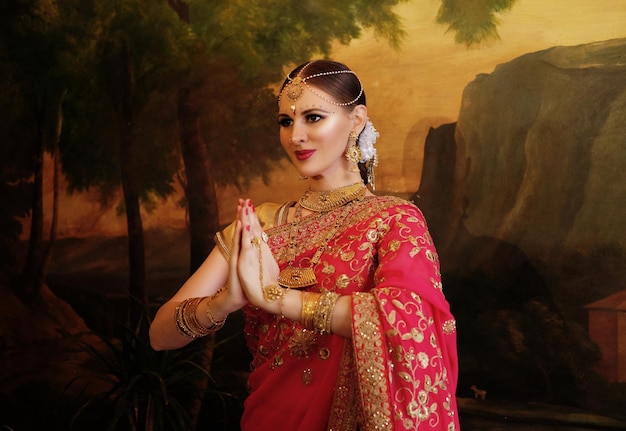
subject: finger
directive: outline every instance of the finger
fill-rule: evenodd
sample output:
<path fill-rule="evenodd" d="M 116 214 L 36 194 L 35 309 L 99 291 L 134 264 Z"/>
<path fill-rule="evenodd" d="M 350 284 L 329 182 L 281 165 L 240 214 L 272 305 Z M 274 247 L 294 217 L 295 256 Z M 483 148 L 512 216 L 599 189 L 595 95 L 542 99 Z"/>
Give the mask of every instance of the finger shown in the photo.
<path fill-rule="evenodd" d="M 246 212 L 247 218 L 247 222 L 250 224 L 251 240 L 253 240 L 256 238 L 261 238 L 263 242 L 267 242 L 267 236 L 264 232 L 254 206 L 250 200 L 246 200 L 246 208 L 249 210 Z"/>
<path fill-rule="evenodd" d="M 246 199 L 243 206 L 242 211 L 243 230 L 242 239 L 242 247 L 247 248 L 248 244 L 256 240 L 257 237 L 261 237 L 262 231 L 260 224 L 253 205 L 250 199 Z"/>
<path fill-rule="evenodd" d="M 242 221 L 241 217 L 242 207 L 239 203 L 237 206 L 235 221 L 235 227 L 233 235 L 233 242 L 232 247 L 234 251 L 235 247 L 235 240 L 237 243 L 237 250 L 238 252 L 240 248 L 241 234 L 241 229 Z M 239 225 L 237 225 L 237 222 L 239 222 Z"/>
<path fill-rule="evenodd" d="M 252 232 L 254 232 L 259 235 L 260 235 L 263 230 L 260 223 L 256 210 L 253 204 L 251 202 L 250 204 L 251 212 L 250 217 L 250 221 Z"/>
<path fill-rule="evenodd" d="M 237 219 L 235 222 L 235 228 L 232 241 L 231 250 L 231 262 L 238 256 L 241 246 L 242 225 L 241 220 Z"/>

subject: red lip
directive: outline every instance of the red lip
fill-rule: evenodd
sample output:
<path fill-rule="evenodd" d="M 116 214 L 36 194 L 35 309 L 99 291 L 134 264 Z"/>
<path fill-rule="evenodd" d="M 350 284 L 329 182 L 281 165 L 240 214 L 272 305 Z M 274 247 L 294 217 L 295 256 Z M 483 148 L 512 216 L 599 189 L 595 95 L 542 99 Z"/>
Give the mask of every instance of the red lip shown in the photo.
<path fill-rule="evenodd" d="M 312 156 L 315 151 L 316 150 L 298 150 L 294 152 L 298 160 L 305 160 Z"/>

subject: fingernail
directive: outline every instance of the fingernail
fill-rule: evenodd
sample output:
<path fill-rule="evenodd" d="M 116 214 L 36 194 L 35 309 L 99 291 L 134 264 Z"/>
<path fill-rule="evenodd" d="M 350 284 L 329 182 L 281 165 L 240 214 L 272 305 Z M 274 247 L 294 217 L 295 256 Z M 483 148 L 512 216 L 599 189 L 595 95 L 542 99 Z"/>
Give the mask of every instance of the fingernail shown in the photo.
<path fill-rule="evenodd" d="M 256 207 L 255 209 L 254 205 L 252 205 L 252 211 L 255 212 L 256 212 Z"/>
<path fill-rule="evenodd" d="M 246 225 L 246 231 L 250 232 L 249 231 L 251 230 L 251 226 L 250 225 Z"/>
<path fill-rule="evenodd" d="M 246 207 L 245 211 L 245 215 L 248 215 L 248 210 Z"/>

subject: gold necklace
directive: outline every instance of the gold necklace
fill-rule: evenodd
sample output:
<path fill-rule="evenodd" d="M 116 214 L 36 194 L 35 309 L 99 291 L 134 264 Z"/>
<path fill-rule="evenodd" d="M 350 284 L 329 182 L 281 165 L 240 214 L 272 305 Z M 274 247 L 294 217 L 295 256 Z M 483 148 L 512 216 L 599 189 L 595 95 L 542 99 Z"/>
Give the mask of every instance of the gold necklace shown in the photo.
<path fill-rule="evenodd" d="M 316 191 L 310 190 L 306 191 L 299 201 L 300 205 L 306 209 L 315 212 L 326 212 L 341 207 L 347 203 L 365 196 L 367 188 L 361 181 L 360 182 L 328 191 Z"/>
<path fill-rule="evenodd" d="M 349 212 L 352 203 L 363 198 L 358 196 L 346 203 L 344 208 L 337 216 L 335 223 L 323 240 L 315 255 L 311 258 L 309 266 L 304 268 L 294 267 L 295 253 L 297 242 L 297 237 L 302 209 L 301 205 L 297 206 L 295 212 L 292 227 L 289 238 L 287 258 L 288 262 L 288 266 L 279 273 L 278 280 L 278 284 L 288 288 L 298 289 L 317 284 L 317 279 L 313 269 L 319 261 L 322 254 L 326 249 L 329 242 L 335 235 L 345 220 Z"/>

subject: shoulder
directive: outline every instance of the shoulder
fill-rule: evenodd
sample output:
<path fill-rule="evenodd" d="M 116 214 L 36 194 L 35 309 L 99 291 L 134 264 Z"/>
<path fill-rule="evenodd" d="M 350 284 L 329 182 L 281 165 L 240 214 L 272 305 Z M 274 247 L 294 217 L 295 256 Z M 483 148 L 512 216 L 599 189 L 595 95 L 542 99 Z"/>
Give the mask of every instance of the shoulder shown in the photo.
<path fill-rule="evenodd" d="M 417 206 L 412 202 L 397 196 L 389 195 L 385 195 L 383 196 L 375 196 L 367 198 L 362 201 L 363 209 L 367 208 L 370 212 L 374 214 L 378 212 L 401 212 L 418 213 L 421 217 L 421 212 Z"/>
<path fill-rule="evenodd" d="M 420 230 L 427 229 L 424 216 L 420 209 L 412 202 L 396 196 L 375 196 L 363 200 L 358 210 L 360 220 L 371 222 L 378 220 L 377 223 L 382 223 L 388 226 L 400 226 L 405 228 L 408 226 L 414 226 Z"/>
<path fill-rule="evenodd" d="M 257 214 L 263 230 L 267 230 L 274 227 L 286 223 L 289 210 L 296 202 L 290 201 L 281 204 L 269 202 L 265 202 L 259 205 L 256 209 Z"/>

